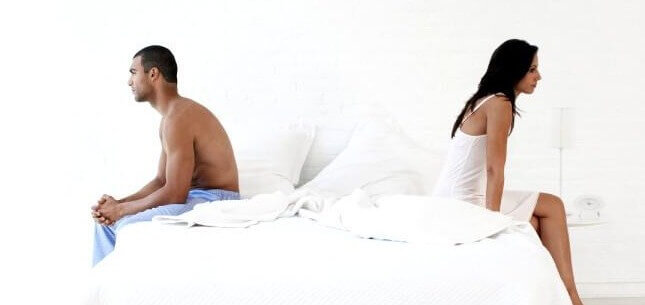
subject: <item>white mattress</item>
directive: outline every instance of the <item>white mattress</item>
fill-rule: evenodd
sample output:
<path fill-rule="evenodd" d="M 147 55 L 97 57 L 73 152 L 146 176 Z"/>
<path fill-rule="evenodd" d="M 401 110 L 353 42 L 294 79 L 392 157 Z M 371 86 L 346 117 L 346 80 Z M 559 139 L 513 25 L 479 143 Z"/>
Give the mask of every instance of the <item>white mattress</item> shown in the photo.
<path fill-rule="evenodd" d="M 552 259 L 528 224 L 516 225 L 504 232 L 475 243 L 440 248 L 417 244 L 357 238 L 348 232 L 325 227 L 307 219 L 293 217 L 280 219 L 244 229 L 201 227 L 188 228 L 149 222 L 134 224 L 124 228 L 120 233 L 116 250 L 94 268 L 88 289 L 86 304 L 192 304 L 239 304 L 243 305 L 298 304 L 350 304 L 354 305 L 403 304 L 513 304 L 571 304 Z"/>

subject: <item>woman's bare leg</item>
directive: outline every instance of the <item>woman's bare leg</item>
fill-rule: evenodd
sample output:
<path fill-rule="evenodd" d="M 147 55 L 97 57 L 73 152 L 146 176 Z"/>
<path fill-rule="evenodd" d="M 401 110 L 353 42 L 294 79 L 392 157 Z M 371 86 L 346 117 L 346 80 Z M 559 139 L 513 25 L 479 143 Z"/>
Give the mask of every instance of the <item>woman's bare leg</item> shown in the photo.
<path fill-rule="evenodd" d="M 553 258 L 559 273 L 566 287 L 574 305 L 582 304 L 575 285 L 574 276 L 572 268 L 569 239 L 566 221 L 566 216 L 562 200 L 558 197 L 550 194 L 540 193 L 536 207 L 533 215 L 538 218 L 539 227 L 538 232 L 543 244 L 550 253 Z"/>
<path fill-rule="evenodd" d="M 530 222 L 532 226 L 533 226 L 536 231 L 538 235 L 539 236 L 540 236 L 539 223 L 539 218 L 535 216 L 532 216 Z"/>

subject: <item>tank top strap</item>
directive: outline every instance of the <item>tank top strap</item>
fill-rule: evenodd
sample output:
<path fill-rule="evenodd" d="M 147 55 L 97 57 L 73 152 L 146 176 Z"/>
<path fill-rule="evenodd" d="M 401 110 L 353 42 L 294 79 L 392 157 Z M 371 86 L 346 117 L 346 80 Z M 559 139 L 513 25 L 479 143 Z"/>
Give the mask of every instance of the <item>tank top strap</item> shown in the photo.
<path fill-rule="evenodd" d="M 501 93 L 492 94 L 486 97 L 478 104 L 473 108 L 473 110 L 464 117 L 461 123 L 462 124 L 476 111 L 486 102 L 492 98 L 499 95 L 503 95 L 503 93 L 499 92 Z"/>

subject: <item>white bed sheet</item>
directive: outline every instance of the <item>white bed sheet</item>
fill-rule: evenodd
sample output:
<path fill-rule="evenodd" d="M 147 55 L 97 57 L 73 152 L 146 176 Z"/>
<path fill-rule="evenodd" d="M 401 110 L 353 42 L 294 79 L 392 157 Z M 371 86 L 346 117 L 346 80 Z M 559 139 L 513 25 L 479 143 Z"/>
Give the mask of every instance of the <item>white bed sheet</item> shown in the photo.
<path fill-rule="evenodd" d="M 348 232 L 322 226 L 308 219 L 293 217 L 264 223 L 246 229 L 174 226 L 151 222 L 133 224 L 121 230 L 116 250 L 94 268 L 87 292 L 86 304 L 174 304 L 239 304 L 243 305 L 336 304 L 368 305 L 387 304 L 493 304 L 526 305 L 571 304 L 553 261 L 528 224 L 516 225 L 494 236 L 475 243 L 446 247 L 358 238 Z"/>

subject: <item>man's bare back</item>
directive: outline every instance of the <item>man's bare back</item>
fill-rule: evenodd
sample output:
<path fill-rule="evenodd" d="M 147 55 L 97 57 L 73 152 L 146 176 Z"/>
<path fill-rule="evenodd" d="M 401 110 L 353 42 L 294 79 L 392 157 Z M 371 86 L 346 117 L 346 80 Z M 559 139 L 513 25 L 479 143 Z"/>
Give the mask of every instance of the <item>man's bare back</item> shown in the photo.
<path fill-rule="evenodd" d="M 239 192 L 238 174 L 233 151 L 229 138 L 218 120 L 208 109 L 194 101 L 187 98 L 180 97 L 171 104 L 160 125 L 160 135 L 163 150 L 160 165 L 165 167 L 167 163 L 167 149 L 169 145 L 180 145 L 184 141 L 180 140 L 170 144 L 163 134 L 167 133 L 175 133 L 180 137 L 192 140 L 192 149 L 186 145 L 185 149 L 191 151 L 194 155 L 193 164 L 182 164 L 181 166 L 192 166 L 191 188 L 208 189 L 221 189 Z M 165 170 L 159 172 L 165 174 Z"/>

